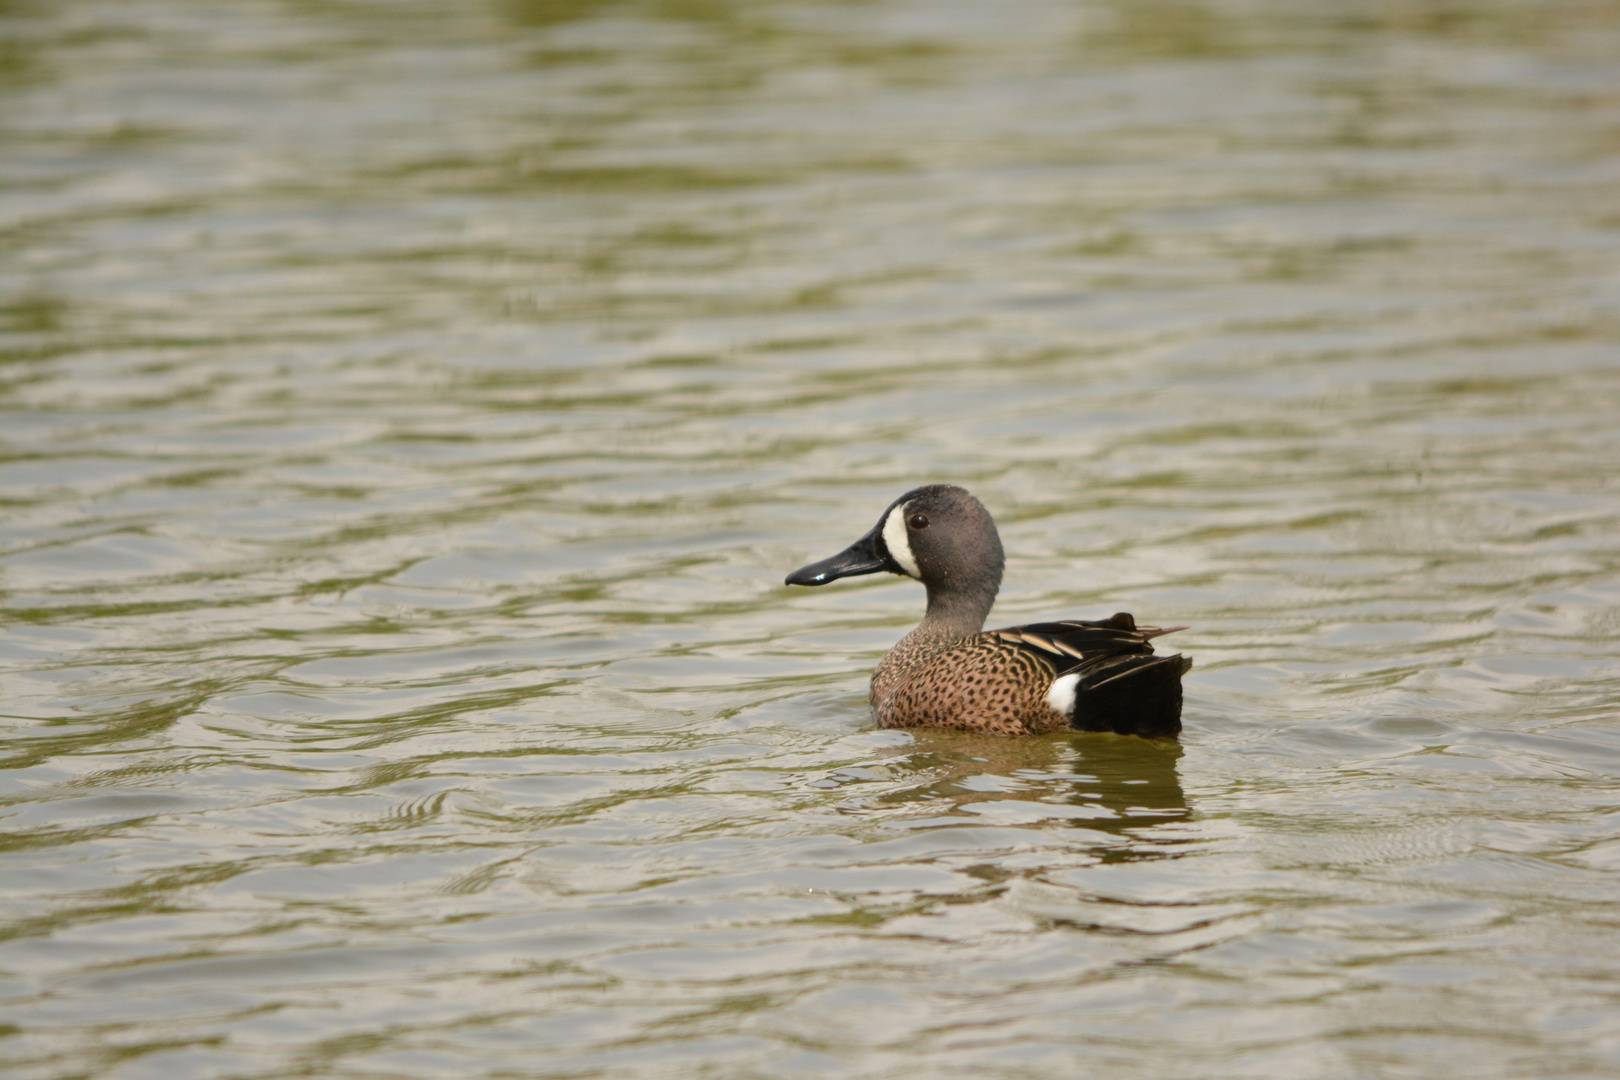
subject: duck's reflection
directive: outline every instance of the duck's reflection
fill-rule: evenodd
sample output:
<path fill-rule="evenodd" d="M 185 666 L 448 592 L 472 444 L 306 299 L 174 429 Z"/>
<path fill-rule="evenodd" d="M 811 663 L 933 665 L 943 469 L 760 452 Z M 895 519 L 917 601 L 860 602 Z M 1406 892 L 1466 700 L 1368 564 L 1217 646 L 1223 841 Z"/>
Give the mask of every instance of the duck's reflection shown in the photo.
<path fill-rule="evenodd" d="M 1190 812 L 1176 767 L 1182 752 L 1177 743 L 1151 741 L 1131 736 L 1071 733 L 1028 739 L 997 739 L 974 734 L 943 731 L 914 731 L 915 744 L 890 766 L 893 775 L 912 774 L 920 783 L 884 794 L 879 801 L 888 805 L 925 802 L 950 803 L 960 810 L 997 816 L 985 803 L 1000 801 L 1028 808 L 1027 817 L 1065 820 L 1074 826 L 1123 838 L 1145 838 L 1142 829 L 1188 819 Z M 1104 844 L 1098 853 L 1107 860 L 1130 858 L 1129 845 Z"/>

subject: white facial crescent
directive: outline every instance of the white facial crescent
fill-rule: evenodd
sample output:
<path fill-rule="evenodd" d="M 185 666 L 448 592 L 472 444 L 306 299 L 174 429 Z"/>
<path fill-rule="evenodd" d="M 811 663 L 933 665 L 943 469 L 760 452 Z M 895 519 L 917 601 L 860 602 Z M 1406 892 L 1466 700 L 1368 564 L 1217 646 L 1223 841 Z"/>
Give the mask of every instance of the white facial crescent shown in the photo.
<path fill-rule="evenodd" d="M 885 522 L 883 530 L 883 537 L 889 553 L 908 575 L 916 579 L 920 579 L 920 570 L 910 547 L 905 521 L 906 509 L 905 505 L 898 505 L 891 510 Z"/>

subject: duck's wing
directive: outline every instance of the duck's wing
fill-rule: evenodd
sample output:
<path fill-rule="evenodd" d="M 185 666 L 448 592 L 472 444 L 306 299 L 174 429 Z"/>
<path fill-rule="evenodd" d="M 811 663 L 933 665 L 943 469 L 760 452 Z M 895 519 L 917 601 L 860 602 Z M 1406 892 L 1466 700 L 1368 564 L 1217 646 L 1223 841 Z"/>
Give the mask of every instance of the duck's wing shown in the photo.
<path fill-rule="evenodd" d="M 1153 654 L 1151 639 L 1186 628 L 1138 626 L 1130 614 L 1121 612 L 1106 620 L 1075 620 L 1029 624 L 986 632 L 1000 640 L 1041 656 L 1061 675 L 1077 669 L 1087 672 L 1107 665 L 1107 661 L 1128 656 L 1144 656 Z"/>
<path fill-rule="evenodd" d="M 987 636 L 1041 657 L 1056 671 L 1046 701 L 1080 730 L 1107 731 L 1151 737 L 1175 737 L 1181 731 L 1182 676 L 1191 666 L 1191 660 L 1181 655 L 1153 656 L 1152 639 L 1186 627 L 1138 627 L 1130 614 L 1120 613 L 1107 620 L 1040 623 L 987 632 Z"/>

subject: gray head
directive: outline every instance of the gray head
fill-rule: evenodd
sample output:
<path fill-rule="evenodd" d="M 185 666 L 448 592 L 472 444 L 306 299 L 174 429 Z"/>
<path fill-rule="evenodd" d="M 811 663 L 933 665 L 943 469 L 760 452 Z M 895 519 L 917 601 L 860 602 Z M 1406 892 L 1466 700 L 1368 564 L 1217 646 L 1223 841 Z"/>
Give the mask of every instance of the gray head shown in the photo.
<path fill-rule="evenodd" d="M 875 526 L 846 550 L 830 558 L 799 569 L 787 577 L 786 584 L 818 586 L 839 578 L 887 571 L 916 579 L 926 585 L 929 611 L 923 623 L 963 634 L 980 631 L 1001 583 L 1005 557 L 992 518 L 982 504 L 963 488 L 950 485 L 931 485 L 908 491 L 887 508 Z"/>

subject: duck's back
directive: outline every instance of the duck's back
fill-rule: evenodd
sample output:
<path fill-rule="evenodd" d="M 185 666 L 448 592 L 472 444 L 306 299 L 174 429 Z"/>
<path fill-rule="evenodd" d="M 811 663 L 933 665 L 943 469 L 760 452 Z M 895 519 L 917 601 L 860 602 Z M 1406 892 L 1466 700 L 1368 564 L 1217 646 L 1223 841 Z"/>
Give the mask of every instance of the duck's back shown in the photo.
<path fill-rule="evenodd" d="M 880 727 L 942 727 L 1002 735 L 1037 734 L 1067 728 L 1171 738 L 1180 732 L 1181 676 L 1191 665 L 1184 656 L 1155 656 L 1149 639 L 1171 631 L 1136 626 L 1130 614 L 1121 613 L 1108 620 L 1040 623 L 943 640 L 914 632 L 892 649 L 873 676 L 871 699 Z"/>

